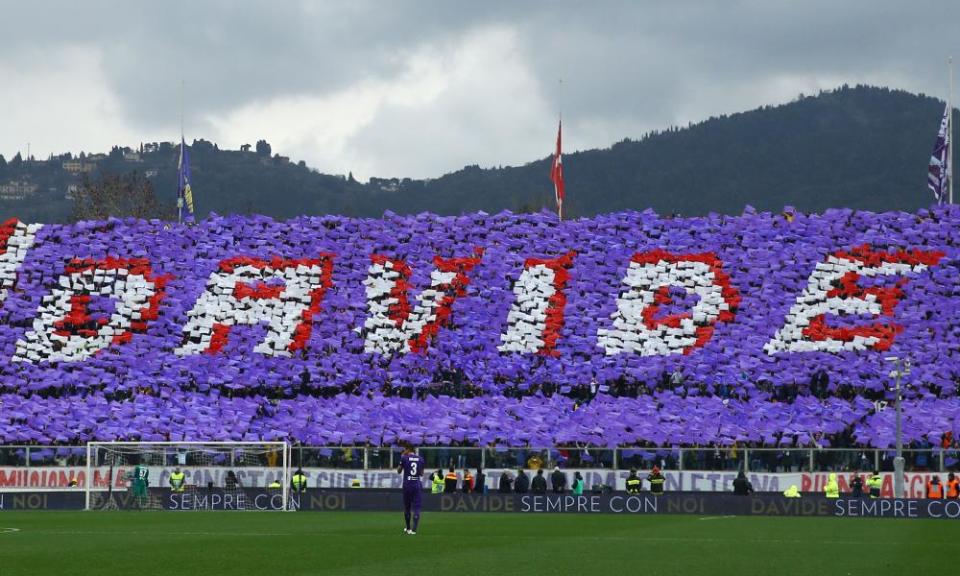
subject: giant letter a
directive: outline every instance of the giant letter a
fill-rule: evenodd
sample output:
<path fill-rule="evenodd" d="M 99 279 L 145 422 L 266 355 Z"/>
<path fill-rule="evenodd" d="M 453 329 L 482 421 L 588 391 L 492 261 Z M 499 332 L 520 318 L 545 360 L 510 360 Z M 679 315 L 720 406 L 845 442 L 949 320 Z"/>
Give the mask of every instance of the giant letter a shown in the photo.
<path fill-rule="evenodd" d="M 206 289 L 188 315 L 188 321 L 184 327 L 184 342 L 174 353 L 181 356 L 202 353 L 216 354 L 227 344 L 232 326 L 266 323 L 267 337 L 253 349 L 267 356 L 290 356 L 292 352 L 305 348 L 311 334 L 314 316 L 318 314 L 326 291 L 332 284 L 332 255 L 322 254 L 319 258 L 294 260 L 278 258 L 269 260 L 241 257 L 224 260 L 209 278 Z"/>

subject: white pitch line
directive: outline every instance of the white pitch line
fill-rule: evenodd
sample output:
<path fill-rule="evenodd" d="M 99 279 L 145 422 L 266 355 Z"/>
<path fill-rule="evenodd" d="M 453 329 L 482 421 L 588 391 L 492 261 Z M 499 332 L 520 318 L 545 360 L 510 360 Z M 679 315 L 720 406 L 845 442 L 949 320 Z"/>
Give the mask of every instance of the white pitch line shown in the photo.
<path fill-rule="evenodd" d="M 723 519 L 734 518 L 737 516 L 733 515 L 724 515 L 722 516 L 707 516 L 698 518 L 698 520 L 714 520 Z"/>
<path fill-rule="evenodd" d="M 143 535 L 147 536 L 152 535 L 176 536 L 180 535 L 187 536 L 231 536 L 252 537 L 269 536 L 288 537 L 296 535 L 295 533 L 246 532 L 216 532 L 210 531 L 204 532 L 192 531 L 194 532 L 182 531 L 169 532 L 149 531 L 84 531 L 78 530 L 76 531 L 41 531 L 42 534 L 57 535 L 103 535 L 107 536 L 114 535 L 122 536 L 129 535 Z"/>
<path fill-rule="evenodd" d="M 791 539 L 759 538 L 738 539 L 734 538 L 688 537 L 655 537 L 633 536 L 610 536 L 604 537 L 576 536 L 580 540 L 608 541 L 617 540 L 637 542 L 669 542 L 699 544 L 707 543 L 712 544 L 784 544 L 807 545 L 840 545 L 844 546 L 873 545 L 902 545 L 906 546 L 913 545 L 913 542 L 895 541 L 882 541 L 884 542 L 857 540 L 813 540 Z M 936 541 L 929 544 L 949 544 L 951 541 Z"/>
<path fill-rule="evenodd" d="M 11 533 L 20 532 L 20 528 L 4 528 L 0 527 L 0 534 Z"/>

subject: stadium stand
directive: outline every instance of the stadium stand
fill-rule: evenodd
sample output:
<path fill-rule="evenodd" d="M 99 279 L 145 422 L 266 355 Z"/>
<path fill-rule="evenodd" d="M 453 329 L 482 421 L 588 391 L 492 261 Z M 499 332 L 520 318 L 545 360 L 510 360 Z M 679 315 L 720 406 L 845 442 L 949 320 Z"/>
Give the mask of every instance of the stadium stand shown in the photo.
<path fill-rule="evenodd" d="M 890 399 L 890 355 L 912 359 L 903 437 L 939 446 L 945 433 L 959 434 L 960 320 L 957 235 L 960 210 L 941 207 L 910 214 L 832 210 L 820 215 L 755 213 L 697 218 L 663 218 L 651 212 L 627 212 L 558 223 L 552 215 L 474 214 L 456 217 L 386 215 L 378 220 L 310 216 L 279 223 L 266 217 L 211 217 L 194 226 L 126 220 L 38 226 L 9 221 L 0 230 L 0 357 L 0 443 L 76 444 L 92 440 L 294 440 L 315 445 L 412 443 L 514 446 L 594 445 L 892 446 L 892 412 L 878 410 L 879 402 Z"/>

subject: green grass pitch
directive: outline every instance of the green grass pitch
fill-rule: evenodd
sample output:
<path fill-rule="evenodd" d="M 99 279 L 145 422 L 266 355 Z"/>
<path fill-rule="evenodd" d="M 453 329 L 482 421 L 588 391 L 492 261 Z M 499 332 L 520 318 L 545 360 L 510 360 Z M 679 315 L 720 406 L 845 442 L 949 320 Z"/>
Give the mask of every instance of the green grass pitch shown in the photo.
<path fill-rule="evenodd" d="M 137 576 L 220 575 L 290 576 L 327 574 L 348 575 L 433 575 L 458 576 L 504 574 L 590 575 L 594 574 L 717 575 L 818 575 L 946 574 L 956 570 L 960 522 L 931 520 L 737 517 L 489 514 L 425 513 L 419 535 L 402 535 L 402 513 L 71 512 L 0 512 L 0 576 L 129 574 Z"/>

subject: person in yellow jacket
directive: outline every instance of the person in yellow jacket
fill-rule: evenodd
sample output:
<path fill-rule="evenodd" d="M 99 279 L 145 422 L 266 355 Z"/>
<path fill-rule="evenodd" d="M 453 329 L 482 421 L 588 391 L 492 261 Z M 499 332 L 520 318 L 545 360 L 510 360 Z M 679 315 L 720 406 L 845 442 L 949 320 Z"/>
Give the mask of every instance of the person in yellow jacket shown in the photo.
<path fill-rule="evenodd" d="M 445 484 L 444 478 L 440 470 L 436 470 L 431 476 L 431 494 L 439 494 L 444 492 Z"/>
<path fill-rule="evenodd" d="M 874 470 L 872 475 L 867 479 L 867 485 L 871 499 L 880 498 L 883 481 L 882 477 L 878 471 Z"/>
<path fill-rule="evenodd" d="M 632 494 L 640 494 L 642 489 L 642 481 L 640 477 L 639 477 L 635 468 L 630 470 L 630 474 L 626 480 L 626 487 L 627 493 Z"/>
<path fill-rule="evenodd" d="M 168 481 L 173 492 L 183 492 L 185 487 L 185 475 L 178 466 L 170 475 Z"/>
<path fill-rule="evenodd" d="M 784 497 L 791 498 L 801 498 L 801 494 L 798 489 L 797 485 L 791 485 L 788 489 L 783 492 Z"/>
<path fill-rule="evenodd" d="M 840 493 L 839 486 L 836 473 L 829 473 L 828 480 L 824 487 L 825 498 L 839 498 Z"/>
<path fill-rule="evenodd" d="M 292 476 L 291 481 L 291 487 L 295 493 L 302 493 L 306 491 L 307 485 L 307 477 L 303 472 L 301 468 L 298 468 Z"/>

